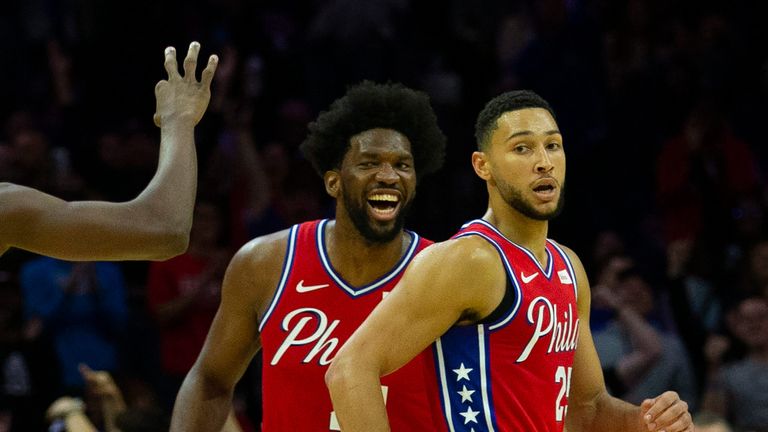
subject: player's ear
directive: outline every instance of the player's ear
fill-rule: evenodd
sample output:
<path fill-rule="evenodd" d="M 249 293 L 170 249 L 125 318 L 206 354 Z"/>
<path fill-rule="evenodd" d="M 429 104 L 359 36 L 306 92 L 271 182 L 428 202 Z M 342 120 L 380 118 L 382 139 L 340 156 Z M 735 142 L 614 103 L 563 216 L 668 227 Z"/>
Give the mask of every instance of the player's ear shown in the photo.
<path fill-rule="evenodd" d="M 474 170 L 478 176 L 482 179 L 488 181 L 491 177 L 490 164 L 487 157 L 487 153 L 480 151 L 476 151 L 472 153 L 472 165 Z"/>
<path fill-rule="evenodd" d="M 324 175 L 324 180 L 325 188 L 327 192 L 331 197 L 336 198 L 340 197 L 341 187 L 341 181 L 340 174 L 338 170 L 328 170 Z"/>

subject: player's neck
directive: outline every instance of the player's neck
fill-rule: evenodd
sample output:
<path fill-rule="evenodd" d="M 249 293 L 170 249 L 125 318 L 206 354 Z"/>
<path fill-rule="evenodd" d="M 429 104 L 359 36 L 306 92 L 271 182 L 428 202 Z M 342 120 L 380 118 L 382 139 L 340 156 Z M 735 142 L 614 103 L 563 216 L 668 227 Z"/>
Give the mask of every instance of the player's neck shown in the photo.
<path fill-rule="evenodd" d="M 364 237 L 353 225 L 351 221 L 344 219 L 338 219 L 328 223 L 326 227 L 326 244 L 327 252 L 333 267 L 346 280 L 355 286 L 361 286 L 372 282 L 390 271 L 400 259 L 410 244 L 409 237 L 402 232 L 389 242 L 372 242 Z"/>
<path fill-rule="evenodd" d="M 531 219 L 508 206 L 495 206 L 491 204 L 482 218 L 491 223 L 509 240 L 532 251 L 540 263 L 546 263 L 546 242 L 548 230 L 548 222 Z"/>

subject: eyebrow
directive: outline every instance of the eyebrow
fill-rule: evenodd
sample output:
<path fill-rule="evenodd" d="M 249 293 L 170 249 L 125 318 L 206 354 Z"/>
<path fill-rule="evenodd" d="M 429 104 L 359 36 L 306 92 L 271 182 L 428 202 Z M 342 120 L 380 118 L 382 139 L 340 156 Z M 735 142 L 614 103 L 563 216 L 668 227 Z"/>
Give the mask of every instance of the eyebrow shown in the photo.
<path fill-rule="evenodd" d="M 527 131 L 521 131 L 513 134 L 507 138 L 507 141 L 520 136 L 525 136 L 534 135 L 534 132 L 529 130 L 525 130 Z M 560 130 L 555 129 L 544 132 L 545 135 L 551 135 L 560 134 Z"/>

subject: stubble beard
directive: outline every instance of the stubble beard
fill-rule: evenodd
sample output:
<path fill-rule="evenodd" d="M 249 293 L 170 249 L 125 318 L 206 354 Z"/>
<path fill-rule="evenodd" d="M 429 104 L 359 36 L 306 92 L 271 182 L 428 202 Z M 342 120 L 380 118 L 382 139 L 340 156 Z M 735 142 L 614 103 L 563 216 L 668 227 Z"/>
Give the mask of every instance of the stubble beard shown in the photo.
<path fill-rule="evenodd" d="M 496 179 L 497 188 L 503 200 L 513 208 L 525 216 L 534 220 L 541 221 L 550 221 L 559 215 L 562 211 L 564 204 L 564 199 L 565 183 L 563 182 L 561 186 L 557 204 L 554 210 L 547 212 L 542 212 L 538 210 L 528 201 L 524 198 L 522 192 L 502 180 Z"/>

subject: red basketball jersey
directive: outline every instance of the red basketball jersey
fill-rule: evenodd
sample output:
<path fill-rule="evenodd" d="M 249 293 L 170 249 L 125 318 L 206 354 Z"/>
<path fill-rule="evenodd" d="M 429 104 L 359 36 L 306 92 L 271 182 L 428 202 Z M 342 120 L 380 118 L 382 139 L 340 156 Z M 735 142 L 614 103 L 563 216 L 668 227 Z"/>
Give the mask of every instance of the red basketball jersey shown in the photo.
<path fill-rule="evenodd" d="M 507 294 L 500 310 L 496 311 L 490 321 L 468 326 L 454 326 L 433 344 L 434 366 L 438 378 L 437 391 L 432 390 L 432 401 L 435 418 L 442 418 L 440 430 L 476 432 L 486 431 L 543 432 L 562 432 L 567 408 L 572 366 L 578 337 L 579 322 L 576 303 L 577 289 L 573 268 L 565 252 L 555 243 L 548 240 L 546 245 L 547 261 L 542 267 L 530 251 L 508 240 L 491 224 L 483 220 L 475 220 L 463 226 L 454 237 L 479 236 L 489 242 L 498 252 L 508 277 Z"/>
<path fill-rule="evenodd" d="M 260 325 L 263 359 L 263 430 L 267 432 L 326 431 L 339 429 L 324 378 L 328 366 L 339 349 L 387 293 L 395 287 L 411 259 L 431 242 L 410 231 L 405 231 L 411 238 L 409 249 L 391 271 L 372 283 L 361 287 L 350 286 L 332 267 L 327 252 L 324 233 L 327 219 L 297 225 L 291 228 L 282 275 L 274 297 L 265 314 Z M 382 379 L 382 389 L 393 431 L 421 431 L 434 429 L 426 388 L 424 371 L 431 356 L 427 351 L 404 367 Z"/>

